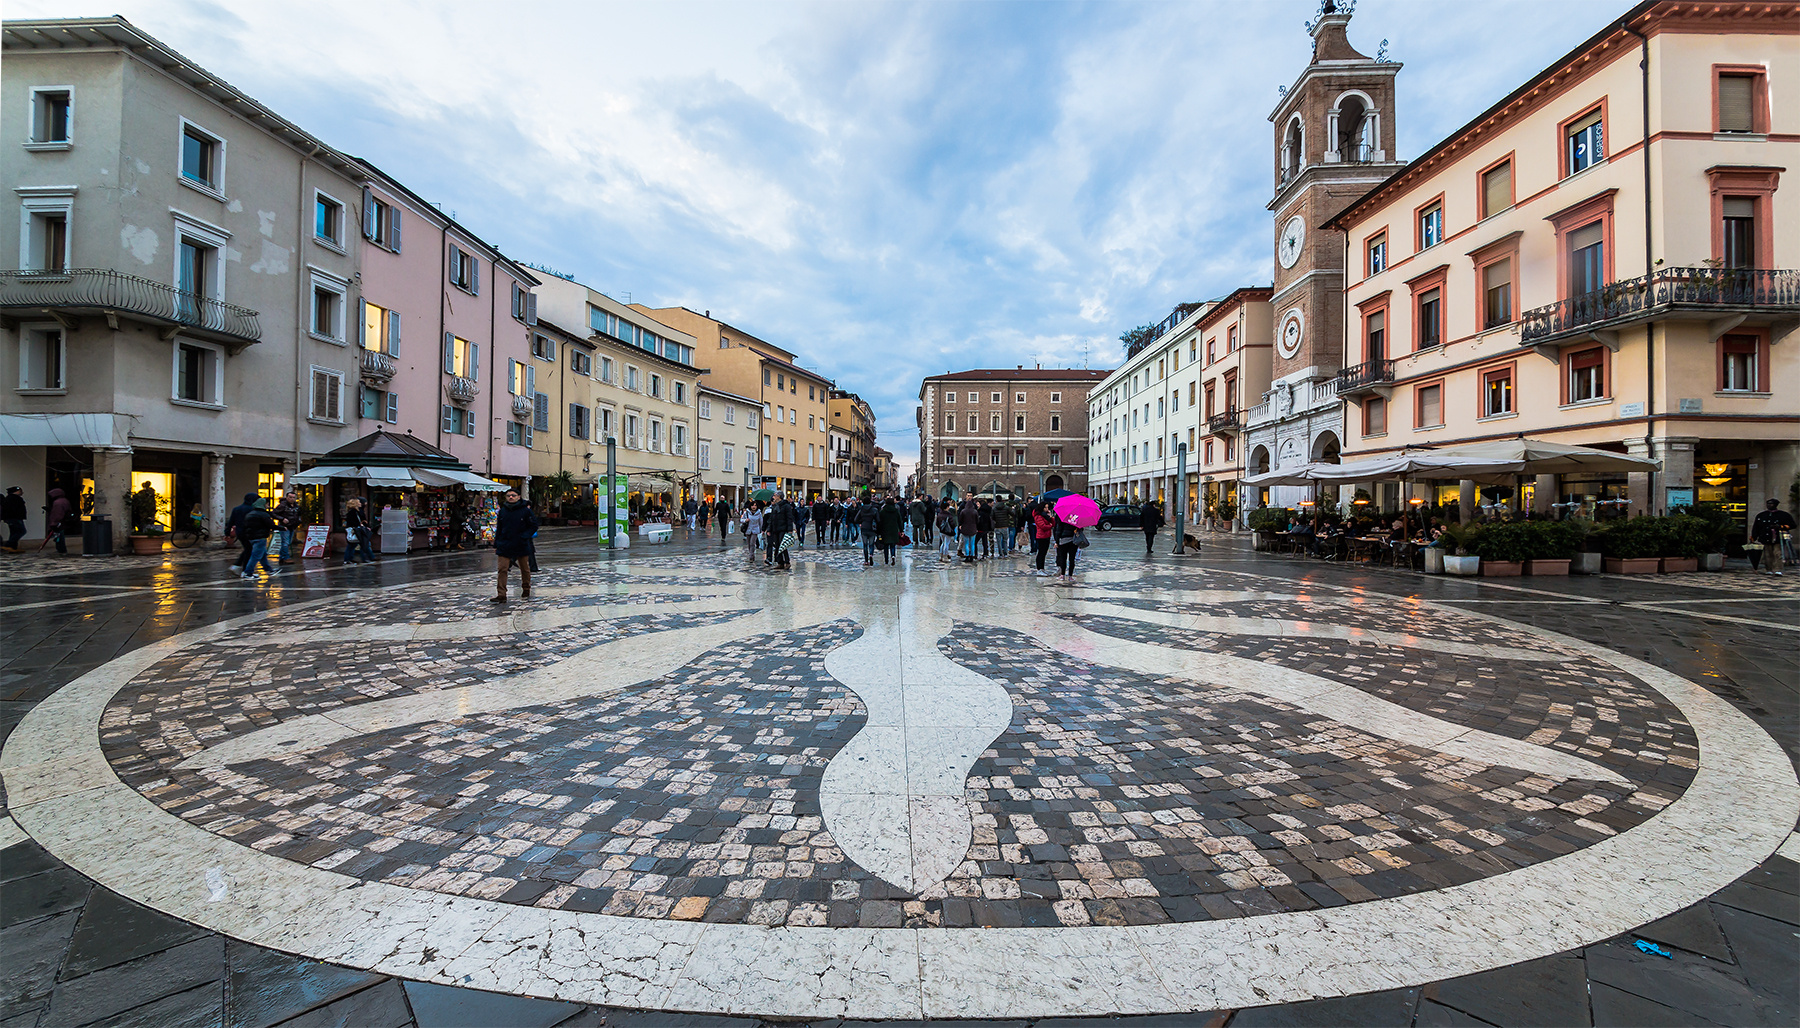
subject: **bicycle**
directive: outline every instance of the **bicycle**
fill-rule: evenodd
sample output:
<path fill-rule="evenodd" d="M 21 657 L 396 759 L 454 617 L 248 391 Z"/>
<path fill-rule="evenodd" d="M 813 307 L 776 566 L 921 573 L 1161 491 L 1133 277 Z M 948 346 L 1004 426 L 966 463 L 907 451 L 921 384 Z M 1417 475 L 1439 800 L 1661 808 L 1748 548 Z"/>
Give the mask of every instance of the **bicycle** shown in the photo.
<path fill-rule="evenodd" d="M 204 542 L 210 538 L 210 534 L 205 524 L 206 519 L 204 515 L 194 515 L 190 517 L 193 523 L 192 527 L 173 533 L 168 537 L 173 547 L 179 549 L 187 549 Z"/>

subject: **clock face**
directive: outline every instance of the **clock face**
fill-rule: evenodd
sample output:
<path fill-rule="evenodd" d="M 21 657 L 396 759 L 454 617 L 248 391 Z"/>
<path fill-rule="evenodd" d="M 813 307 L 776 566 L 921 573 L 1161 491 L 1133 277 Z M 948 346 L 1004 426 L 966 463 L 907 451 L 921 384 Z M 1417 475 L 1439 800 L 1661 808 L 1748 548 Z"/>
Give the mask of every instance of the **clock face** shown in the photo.
<path fill-rule="evenodd" d="M 1304 332 L 1303 315 L 1297 307 L 1289 311 L 1284 318 L 1279 338 L 1279 351 L 1282 358 L 1290 359 L 1298 354 Z"/>
<path fill-rule="evenodd" d="M 1292 268 L 1299 258 L 1305 235 L 1305 223 L 1301 216 L 1295 215 L 1289 219 L 1283 228 L 1278 243 L 1278 258 L 1283 268 Z"/>

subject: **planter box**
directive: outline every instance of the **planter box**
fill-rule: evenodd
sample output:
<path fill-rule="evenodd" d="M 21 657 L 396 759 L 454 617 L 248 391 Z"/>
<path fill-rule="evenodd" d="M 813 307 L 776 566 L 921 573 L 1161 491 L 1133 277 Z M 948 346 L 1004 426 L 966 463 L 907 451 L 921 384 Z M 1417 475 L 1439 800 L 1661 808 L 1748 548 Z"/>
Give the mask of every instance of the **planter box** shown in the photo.
<path fill-rule="evenodd" d="M 1480 573 L 1481 559 L 1477 556 L 1459 556 L 1445 555 L 1443 559 L 1445 574 L 1460 576 L 1474 576 Z"/>
<path fill-rule="evenodd" d="M 1706 571 L 1722 571 L 1725 558 L 1723 553 L 1704 554 L 1700 559 L 1700 569 Z"/>
<path fill-rule="evenodd" d="M 1632 558 L 1628 559 L 1612 558 L 1605 558 L 1603 562 L 1604 572 L 1611 574 L 1659 574 L 1661 562 L 1659 558 Z"/>
<path fill-rule="evenodd" d="M 1480 564 L 1480 572 L 1483 577 L 1516 577 L 1522 574 L 1524 565 L 1520 562 L 1485 561 Z"/>
<path fill-rule="evenodd" d="M 134 555 L 156 555 L 162 553 L 164 548 L 163 536 L 134 535 L 129 537 Z"/>
<path fill-rule="evenodd" d="M 1571 572 L 1575 574 L 1591 575 L 1602 573 L 1602 553 L 1584 551 L 1578 553 L 1576 558 L 1571 562 Z"/>
<path fill-rule="evenodd" d="M 1526 574 L 1533 576 L 1569 576 L 1571 560 L 1545 559 L 1537 559 L 1524 562 Z"/>
<path fill-rule="evenodd" d="M 1424 548 L 1424 572 L 1428 574 L 1444 574 L 1444 552 L 1442 548 L 1433 546 Z"/>
<path fill-rule="evenodd" d="M 1665 573 L 1688 572 L 1697 571 L 1699 563 L 1698 558 L 1672 558 L 1666 557 L 1661 559 L 1661 571 Z"/>

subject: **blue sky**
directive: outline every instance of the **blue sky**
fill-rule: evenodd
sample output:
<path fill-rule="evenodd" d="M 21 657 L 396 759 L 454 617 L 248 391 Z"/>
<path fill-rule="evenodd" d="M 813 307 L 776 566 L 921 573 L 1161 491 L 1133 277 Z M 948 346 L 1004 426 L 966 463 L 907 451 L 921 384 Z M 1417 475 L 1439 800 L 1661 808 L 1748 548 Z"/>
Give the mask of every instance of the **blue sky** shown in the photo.
<path fill-rule="evenodd" d="M 1113 366 L 1120 331 L 1162 318 L 1173 305 L 1271 279 L 1271 109 L 1308 59 L 1314 3 L 615 3 L 322 0 L 223 4 L 184 0 L 108 0 L 92 11 L 71 0 L 10 0 L 8 18 L 118 13 L 342 150 L 369 158 L 515 257 L 556 268 L 621 299 L 704 310 L 783 346 L 874 405 L 882 442 L 907 466 L 917 458 L 913 410 L 921 377 L 972 366 Z M 1397 118 L 1401 157 L 1415 156 L 1625 10 L 1626 3 L 1495 0 L 1478 4 L 1362 0 L 1350 39 L 1371 55 L 1384 38 L 1402 71 Z"/>

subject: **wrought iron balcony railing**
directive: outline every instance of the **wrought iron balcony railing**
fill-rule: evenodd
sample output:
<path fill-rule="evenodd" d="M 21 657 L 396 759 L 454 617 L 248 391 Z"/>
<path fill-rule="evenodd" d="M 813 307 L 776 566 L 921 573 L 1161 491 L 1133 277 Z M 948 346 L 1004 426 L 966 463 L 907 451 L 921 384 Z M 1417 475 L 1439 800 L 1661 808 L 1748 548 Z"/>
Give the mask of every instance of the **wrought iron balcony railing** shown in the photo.
<path fill-rule="evenodd" d="M 1394 380 L 1395 361 L 1391 359 L 1378 359 L 1343 369 L 1335 381 L 1337 394 L 1341 396 L 1372 391 L 1375 387 L 1390 383 Z"/>
<path fill-rule="evenodd" d="M 1724 313 L 1761 313 L 1789 315 L 1800 311 L 1800 271 L 1679 267 L 1659 269 L 1650 275 L 1613 283 L 1603 288 L 1525 312 L 1520 319 L 1521 342 L 1531 344 L 1657 319 L 1676 311 Z"/>
<path fill-rule="evenodd" d="M 446 387 L 447 394 L 453 403 L 465 406 L 473 401 L 479 393 L 480 389 L 479 385 L 474 379 L 461 376 L 452 376 Z"/>
<path fill-rule="evenodd" d="M 164 326 L 180 328 L 196 336 L 242 345 L 260 342 L 261 334 L 258 312 L 175 288 L 171 285 L 107 269 L 71 269 L 60 271 L 15 270 L 0 271 L 0 309 L 52 312 L 125 314 Z"/>
<path fill-rule="evenodd" d="M 1206 420 L 1209 434 L 1219 435 L 1240 430 L 1243 424 L 1241 411 L 1236 408 L 1231 408 L 1211 416 Z"/>
<path fill-rule="evenodd" d="M 363 349 L 358 356 L 360 370 L 363 378 L 379 385 L 391 380 L 397 372 L 397 362 L 388 354 L 373 350 Z"/>

